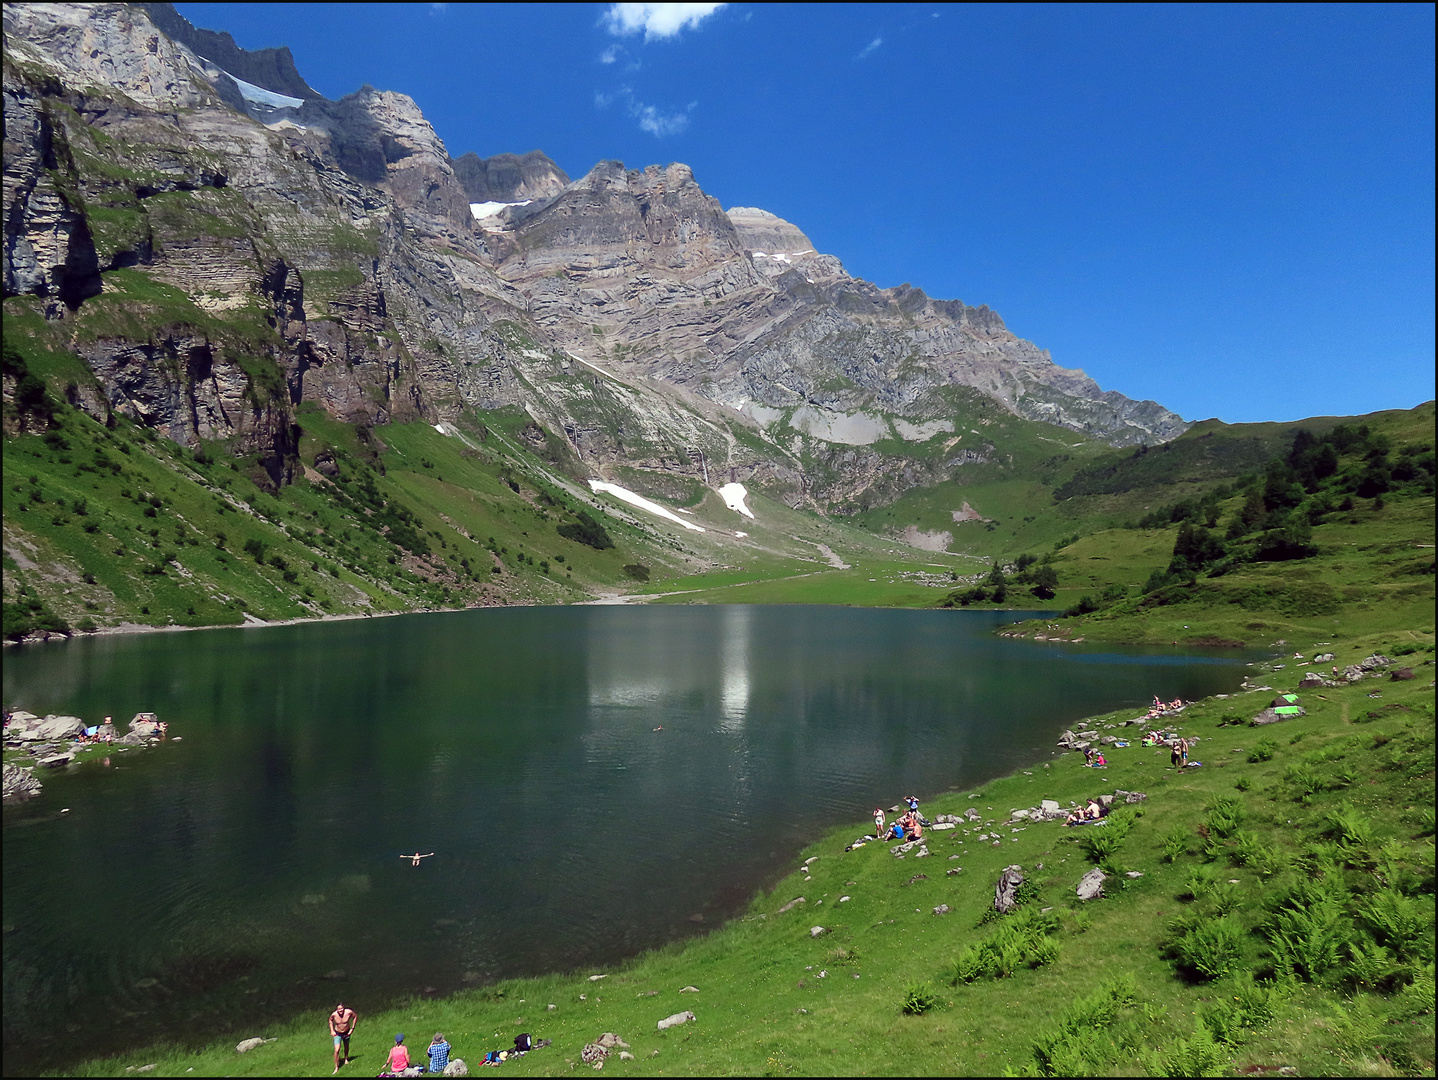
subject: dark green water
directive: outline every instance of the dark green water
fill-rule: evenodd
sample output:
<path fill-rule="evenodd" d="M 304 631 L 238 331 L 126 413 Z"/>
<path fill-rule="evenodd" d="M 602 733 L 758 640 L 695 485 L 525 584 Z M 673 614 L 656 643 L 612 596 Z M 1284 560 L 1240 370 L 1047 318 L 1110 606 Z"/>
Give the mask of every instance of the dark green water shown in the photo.
<path fill-rule="evenodd" d="M 597 966 L 719 923 L 790 867 L 799 848 L 831 825 L 866 821 L 873 806 L 971 785 L 1048 756 L 1064 725 L 1099 710 L 1233 690 L 1248 658 L 1037 644 L 995 638 L 991 628 L 1022 613 L 925 612 L 806 607 L 581 607 L 492 610 L 284 627 L 104 638 L 6 651 L 4 702 L 39 713 L 73 713 L 91 720 L 155 710 L 183 740 L 49 776 L 42 799 L 4 812 L 4 1067 L 10 1075 L 159 1040 L 206 1041 L 344 998 L 365 1011 L 408 993 L 441 993 L 511 975 Z M 437 851 L 416 870 L 398 855 Z"/>

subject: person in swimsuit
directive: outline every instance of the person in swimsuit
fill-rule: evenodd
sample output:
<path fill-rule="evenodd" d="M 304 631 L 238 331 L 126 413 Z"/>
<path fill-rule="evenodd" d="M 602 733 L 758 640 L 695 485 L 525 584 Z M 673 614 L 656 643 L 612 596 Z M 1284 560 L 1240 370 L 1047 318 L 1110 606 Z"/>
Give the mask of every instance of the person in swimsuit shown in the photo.
<path fill-rule="evenodd" d="M 333 1040 L 334 1052 L 334 1072 L 337 1073 L 341 1064 L 349 1062 L 350 1038 L 357 1023 L 357 1012 L 340 1001 L 329 1017 L 329 1029 Z M 341 1048 L 343 1048 L 343 1063 L 341 1059 Z"/>
<path fill-rule="evenodd" d="M 885 814 L 881 808 L 876 808 L 873 815 L 876 825 L 876 829 L 875 838 L 882 840 L 885 834 Z"/>
<path fill-rule="evenodd" d="M 431 857 L 436 853 L 421 854 L 417 852 L 412 854 L 402 855 L 401 858 L 406 858 L 411 860 L 412 866 L 418 867 L 422 859 L 427 857 Z"/>

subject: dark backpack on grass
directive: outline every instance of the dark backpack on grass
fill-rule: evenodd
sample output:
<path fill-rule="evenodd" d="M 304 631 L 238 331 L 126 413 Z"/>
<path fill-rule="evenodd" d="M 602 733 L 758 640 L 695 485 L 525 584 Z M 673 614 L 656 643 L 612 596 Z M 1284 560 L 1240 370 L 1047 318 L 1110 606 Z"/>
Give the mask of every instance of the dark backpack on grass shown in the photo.
<path fill-rule="evenodd" d="M 530 1034 L 526 1033 L 521 1033 L 515 1037 L 515 1052 L 527 1052 L 532 1049 L 532 1042 Z"/>

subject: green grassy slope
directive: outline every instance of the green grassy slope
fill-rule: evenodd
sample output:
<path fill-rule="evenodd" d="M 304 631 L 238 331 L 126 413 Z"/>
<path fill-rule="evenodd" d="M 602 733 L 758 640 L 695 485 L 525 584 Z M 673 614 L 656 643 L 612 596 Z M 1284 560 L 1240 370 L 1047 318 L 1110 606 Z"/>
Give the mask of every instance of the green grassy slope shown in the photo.
<path fill-rule="evenodd" d="M 712 934 L 612 969 L 516 980 L 440 1001 L 416 1001 L 364 1021 L 352 1069 L 376 1070 L 393 1031 L 443 1032 L 470 1064 L 526 1030 L 555 1044 L 503 1067 L 517 1075 L 570 1074 L 584 1044 L 611 1030 L 629 1042 L 636 1060 L 606 1064 L 637 1075 L 782 1075 L 885 1074 L 1213 1075 L 1293 1068 L 1301 1075 L 1424 1074 L 1433 1070 L 1433 635 L 1393 631 L 1351 641 L 1337 650 L 1345 664 L 1378 649 L 1421 664 L 1413 681 L 1369 680 L 1304 696 L 1308 716 L 1258 730 L 1244 725 L 1275 693 L 1295 686 L 1302 668 L 1262 665 L 1253 678 L 1271 688 L 1191 706 L 1173 725 L 1192 738 L 1201 769 L 1173 770 L 1166 749 L 1113 748 L 1108 769 L 1086 770 L 1077 754 L 1058 756 L 972 792 L 951 792 L 924 804 L 927 815 L 978 810 L 982 822 L 928 835 L 929 858 L 895 858 L 884 844 L 844 851 L 863 826 L 837 830 L 800 853 L 793 874 L 756 899 L 748 914 Z M 111 1075 L 152 1063 L 157 1075 L 305 1075 L 326 1066 L 328 1050 L 320 1017 L 256 1033 L 278 1040 L 242 1057 L 227 1043 L 198 1053 L 162 1048 L 84 1066 L 79 1075 Z M 1012 820 L 1010 812 L 1051 797 L 1064 805 L 1116 789 L 1145 792 L 1147 799 L 1087 831 Z M 1022 865 L 1028 880 L 1016 915 L 989 919 L 996 877 L 1010 863 Z M 1095 864 L 1109 871 L 1103 900 L 1079 902 L 1074 885 Z M 688 1008 L 697 1019 L 661 1034 L 657 1020 Z M 1089 721 L 1099 730 L 1132 718 L 1125 711 Z"/>

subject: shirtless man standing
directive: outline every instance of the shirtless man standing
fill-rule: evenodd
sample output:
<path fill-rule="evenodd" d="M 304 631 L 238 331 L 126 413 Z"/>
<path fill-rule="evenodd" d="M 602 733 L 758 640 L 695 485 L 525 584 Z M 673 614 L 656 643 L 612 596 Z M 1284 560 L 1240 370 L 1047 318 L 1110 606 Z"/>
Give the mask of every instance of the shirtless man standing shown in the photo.
<path fill-rule="evenodd" d="M 343 1002 L 339 1002 L 336 1008 L 329 1016 L 329 1028 L 334 1047 L 334 1072 L 337 1073 L 341 1064 L 347 1064 L 349 1060 L 350 1038 L 357 1023 L 357 1013 Z M 341 1046 L 343 1046 L 343 1063 L 341 1059 Z"/>

